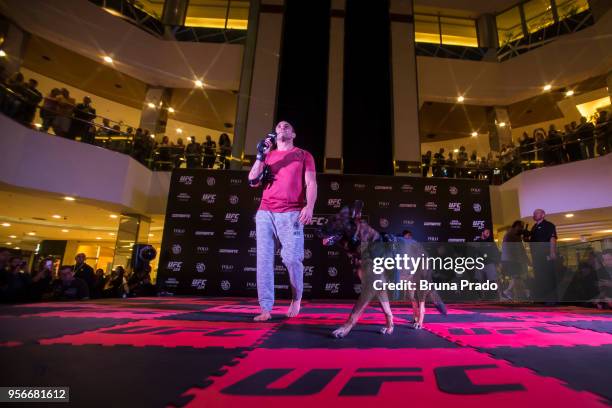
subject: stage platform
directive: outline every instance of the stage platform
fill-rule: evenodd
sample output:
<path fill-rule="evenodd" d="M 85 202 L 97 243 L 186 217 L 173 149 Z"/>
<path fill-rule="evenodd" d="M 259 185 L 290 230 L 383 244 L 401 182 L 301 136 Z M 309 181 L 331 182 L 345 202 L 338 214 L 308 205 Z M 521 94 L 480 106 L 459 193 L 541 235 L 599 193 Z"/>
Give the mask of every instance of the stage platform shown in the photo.
<path fill-rule="evenodd" d="M 424 330 L 413 330 L 407 325 L 412 313 L 406 305 L 395 305 L 396 332 L 389 336 L 378 334 L 384 318 L 378 308 L 371 307 L 347 339 L 333 339 L 330 332 L 345 320 L 353 303 L 305 301 L 299 318 L 285 319 L 286 300 L 278 303 L 270 323 L 251 322 L 258 308 L 252 299 L 173 297 L 100 300 L 0 306 L 0 386 L 69 386 L 72 405 L 92 407 L 151 407 L 174 406 L 213 407 L 358 407 L 382 403 L 386 406 L 461 407 L 583 407 L 608 406 L 612 403 L 612 313 L 577 307 L 537 307 L 490 304 L 452 304 L 446 317 L 429 308 Z"/>

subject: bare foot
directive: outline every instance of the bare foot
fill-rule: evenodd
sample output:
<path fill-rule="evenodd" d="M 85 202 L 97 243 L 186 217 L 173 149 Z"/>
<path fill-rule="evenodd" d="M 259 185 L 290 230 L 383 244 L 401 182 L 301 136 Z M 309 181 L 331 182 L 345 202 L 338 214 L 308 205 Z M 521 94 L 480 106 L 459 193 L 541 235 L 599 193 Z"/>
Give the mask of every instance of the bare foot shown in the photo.
<path fill-rule="evenodd" d="M 271 315 L 270 313 L 266 311 L 262 311 L 261 314 L 258 315 L 253 318 L 254 321 L 261 322 L 266 321 L 271 319 Z"/>
<path fill-rule="evenodd" d="M 298 315 L 300 311 L 301 305 L 301 300 L 292 300 L 292 301 L 287 311 L 286 316 L 289 317 L 294 317 Z"/>
<path fill-rule="evenodd" d="M 352 327 L 353 326 L 348 325 L 344 325 L 339 328 L 335 330 L 332 334 L 335 338 L 343 338 L 351 331 Z"/>
<path fill-rule="evenodd" d="M 382 334 L 392 334 L 394 330 L 393 316 L 391 315 L 386 315 L 386 323 L 385 327 L 382 328 L 381 331 Z"/>

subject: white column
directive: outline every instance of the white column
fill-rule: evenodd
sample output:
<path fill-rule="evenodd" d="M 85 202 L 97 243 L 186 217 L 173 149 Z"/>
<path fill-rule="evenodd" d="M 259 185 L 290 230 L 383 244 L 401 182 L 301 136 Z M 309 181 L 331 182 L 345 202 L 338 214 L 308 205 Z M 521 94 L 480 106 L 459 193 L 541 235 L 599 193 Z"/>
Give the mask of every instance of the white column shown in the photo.
<path fill-rule="evenodd" d="M 413 5 L 412 0 L 391 0 L 390 5 L 391 29 L 391 55 L 392 77 L 393 117 L 393 146 L 395 170 L 395 175 L 412 175 L 421 176 L 420 166 L 421 162 L 420 146 L 418 100 L 418 86 L 414 28 Z"/>
<path fill-rule="evenodd" d="M 282 10 L 283 0 L 262 0 L 258 23 L 257 42 L 255 50 L 255 56 L 246 129 L 245 145 L 243 155 L 247 158 L 254 158 L 257 142 L 273 129 L 274 123 L 279 65 L 279 57 L 282 33 L 283 15 Z"/>
<path fill-rule="evenodd" d="M 343 117 L 343 81 L 344 59 L 344 22 L 345 0 L 332 0 L 332 7 L 330 27 L 330 37 L 328 79 L 327 114 L 325 156 L 325 172 L 332 173 L 342 173 L 342 147 L 343 129 L 342 125 Z"/>

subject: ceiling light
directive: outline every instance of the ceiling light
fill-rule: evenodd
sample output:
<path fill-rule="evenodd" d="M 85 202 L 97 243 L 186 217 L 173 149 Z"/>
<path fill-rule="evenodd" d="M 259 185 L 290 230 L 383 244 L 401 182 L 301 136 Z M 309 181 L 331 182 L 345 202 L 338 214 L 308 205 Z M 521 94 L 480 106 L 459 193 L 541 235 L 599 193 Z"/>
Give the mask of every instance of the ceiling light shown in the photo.
<path fill-rule="evenodd" d="M 550 91 L 552 89 L 552 85 L 550 84 L 546 84 L 543 88 L 544 91 Z"/>
<path fill-rule="evenodd" d="M 69 231 L 68 229 L 62 229 L 61 232 L 66 233 L 70 232 Z"/>
<path fill-rule="evenodd" d="M 572 213 L 567 213 L 569 214 L 565 214 L 566 219 L 567 218 L 571 218 L 574 217 L 574 214 Z"/>
<path fill-rule="evenodd" d="M 52 214 L 52 218 L 59 219 L 61 219 L 61 215 L 54 214 L 53 216 Z"/>
<path fill-rule="evenodd" d="M 604 230 L 598 231 L 598 233 L 612 233 L 612 229 L 608 229 Z"/>
<path fill-rule="evenodd" d="M 28 232 L 27 235 L 32 236 L 36 235 L 35 234 L 35 232 Z"/>
<path fill-rule="evenodd" d="M 100 237 L 96 237 L 96 240 L 100 240 L 103 238 Z"/>
<path fill-rule="evenodd" d="M 4 50 L 0 50 L 0 57 L 6 57 L 7 54 L 6 53 Z"/>
<path fill-rule="evenodd" d="M 199 80 L 195 80 L 194 83 L 196 87 L 201 88 L 205 85 L 204 84 L 201 80 L 197 79 Z"/>
<path fill-rule="evenodd" d="M 561 238 L 560 241 L 569 241 L 578 240 L 578 238 L 568 237 L 566 238 Z"/>
<path fill-rule="evenodd" d="M 4 244 L 8 245 L 12 245 L 12 242 L 7 242 Z"/>
<path fill-rule="evenodd" d="M 156 137 L 154 136 L 156 135 L 152 134 L 149 136 L 154 139 Z"/>
<path fill-rule="evenodd" d="M 506 123 L 505 122 L 501 122 L 497 125 L 502 128 L 506 126 Z"/>
<path fill-rule="evenodd" d="M 33 125 L 37 128 L 41 128 L 42 126 L 42 124 L 38 123 L 36 123 Z"/>
<path fill-rule="evenodd" d="M 150 108 L 155 108 L 155 104 L 151 102 L 150 102 L 146 105 Z"/>
<path fill-rule="evenodd" d="M 457 102 L 461 103 L 464 102 L 465 99 L 464 96 L 460 95 L 459 97 L 458 95 Z"/>
<path fill-rule="evenodd" d="M 110 218 L 116 219 L 117 217 L 118 219 L 118 215 L 114 214 L 110 214 Z"/>
<path fill-rule="evenodd" d="M 153 237 L 155 235 L 151 233 L 148 234 L 149 237 Z"/>
<path fill-rule="evenodd" d="M 115 234 L 116 233 L 111 233 L 113 232 L 109 233 L 110 236 L 114 236 Z"/>
<path fill-rule="evenodd" d="M 478 133 L 475 131 L 474 130 L 471 134 L 472 137 L 474 137 L 478 136 Z"/>
<path fill-rule="evenodd" d="M 103 59 L 106 63 L 113 63 L 113 59 L 109 56 L 104 56 Z"/>
<path fill-rule="evenodd" d="M 176 131 L 177 133 L 182 134 L 183 130 L 181 128 L 177 128 Z"/>
<path fill-rule="evenodd" d="M 67 196 L 63 198 L 66 200 L 69 201 L 75 201 L 75 198 L 70 196 Z"/>
<path fill-rule="evenodd" d="M 7 222 L 0 224 L 4 227 L 9 227 L 12 225 L 9 223 L 5 223 Z"/>
<path fill-rule="evenodd" d="M 458 153 L 459 151 L 459 149 L 454 149 L 453 151 L 454 153 Z"/>
<path fill-rule="evenodd" d="M 20 247 L 14 247 L 15 250 L 20 250 Z"/>
<path fill-rule="evenodd" d="M 173 113 L 175 112 L 174 108 L 170 107 L 168 107 L 168 111 L 169 113 Z"/>
<path fill-rule="evenodd" d="M 573 90 L 569 90 L 565 93 L 566 97 L 569 97 L 574 95 L 574 91 Z"/>
<path fill-rule="evenodd" d="M 16 235 L 9 235 L 9 238 L 14 239 L 18 238 L 17 237 Z"/>

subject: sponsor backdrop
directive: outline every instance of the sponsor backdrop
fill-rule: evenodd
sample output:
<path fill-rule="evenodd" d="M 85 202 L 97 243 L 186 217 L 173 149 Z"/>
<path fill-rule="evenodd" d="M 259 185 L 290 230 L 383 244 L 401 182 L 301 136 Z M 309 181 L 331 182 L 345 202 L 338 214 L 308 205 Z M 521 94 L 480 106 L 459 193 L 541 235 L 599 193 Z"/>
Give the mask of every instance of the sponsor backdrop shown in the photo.
<path fill-rule="evenodd" d="M 315 230 L 344 205 L 350 205 L 357 199 L 365 201 L 364 214 L 372 225 L 380 231 L 399 234 L 405 229 L 410 229 L 419 242 L 469 242 L 474 240 L 485 226 L 490 227 L 491 215 L 488 184 L 475 180 L 467 180 L 374 176 L 319 174 L 318 179 L 318 197 L 312 224 L 305 226 L 305 293 L 304 298 L 354 298 L 359 291 L 358 279 L 353 274 L 345 254 L 338 249 L 323 247 L 314 234 Z M 162 290 L 178 294 L 197 294 L 219 296 L 256 296 L 256 250 L 254 217 L 260 202 L 262 189 L 248 187 L 247 172 L 239 171 L 191 170 L 180 169 L 172 173 L 158 273 L 158 284 Z M 277 248 L 275 285 L 278 297 L 288 297 L 290 292 L 288 276 L 280 258 L 280 248 Z"/>

